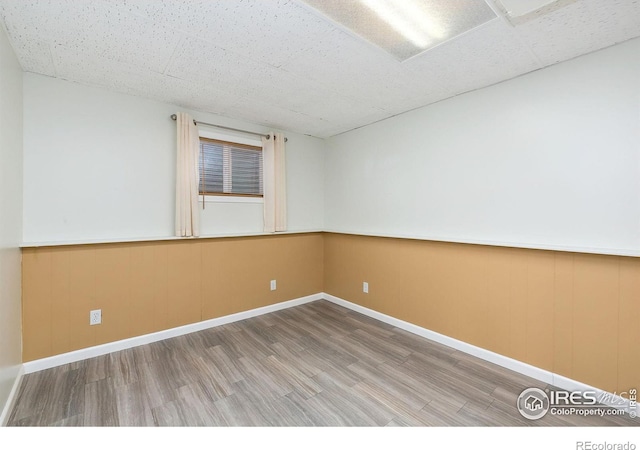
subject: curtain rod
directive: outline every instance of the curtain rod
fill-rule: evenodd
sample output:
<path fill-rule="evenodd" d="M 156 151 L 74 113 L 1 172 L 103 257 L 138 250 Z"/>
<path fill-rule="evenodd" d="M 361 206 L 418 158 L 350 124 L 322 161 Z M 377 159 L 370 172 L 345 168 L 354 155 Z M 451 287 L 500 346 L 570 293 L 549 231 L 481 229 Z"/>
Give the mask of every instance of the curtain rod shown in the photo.
<path fill-rule="evenodd" d="M 258 136 L 265 137 L 266 139 L 270 139 L 270 135 L 266 135 L 250 131 L 239 129 L 223 126 L 215 124 L 208 123 L 197 121 L 193 119 L 194 125 L 199 125 L 197 124 L 208 126 L 229 130 L 239 132 L 250 134 Z M 177 120 L 177 114 L 173 114 L 170 116 L 173 121 Z M 285 142 L 289 141 L 285 136 Z"/>

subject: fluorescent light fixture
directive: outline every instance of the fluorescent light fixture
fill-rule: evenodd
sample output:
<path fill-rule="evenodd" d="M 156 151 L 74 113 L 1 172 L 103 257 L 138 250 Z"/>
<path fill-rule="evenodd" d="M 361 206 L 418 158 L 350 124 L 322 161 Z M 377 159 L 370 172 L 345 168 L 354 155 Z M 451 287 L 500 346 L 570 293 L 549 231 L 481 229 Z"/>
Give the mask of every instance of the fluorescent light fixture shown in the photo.
<path fill-rule="evenodd" d="M 401 61 L 409 58 L 495 18 L 495 14 L 484 0 L 346 0 L 301 0 L 332 20 L 348 30 L 385 50 Z"/>
<path fill-rule="evenodd" d="M 432 21 L 428 14 L 424 11 L 416 1 L 412 0 L 360 0 L 361 3 L 376 13 L 380 18 L 417 47 L 423 49 L 428 47 L 433 41 L 430 30 L 434 28 Z M 441 30 L 433 30 L 434 34 L 442 34 Z"/>

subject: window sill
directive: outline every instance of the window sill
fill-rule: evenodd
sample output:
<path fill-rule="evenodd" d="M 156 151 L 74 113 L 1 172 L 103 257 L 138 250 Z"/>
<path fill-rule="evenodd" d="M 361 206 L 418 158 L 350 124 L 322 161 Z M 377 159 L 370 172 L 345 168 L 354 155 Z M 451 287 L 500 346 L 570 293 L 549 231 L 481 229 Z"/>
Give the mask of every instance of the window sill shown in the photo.
<path fill-rule="evenodd" d="M 227 195 L 219 196 L 215 196 L 209 195 L 204 197 L 205 204 L 206 203 L 258 203 L 262 204 L 264 202 L 262 197 L 256 197 L 234 196 L 225 196 Z M 202 203 L 203 199 L 203 196 L 199 195 L 199 203 Z"/>

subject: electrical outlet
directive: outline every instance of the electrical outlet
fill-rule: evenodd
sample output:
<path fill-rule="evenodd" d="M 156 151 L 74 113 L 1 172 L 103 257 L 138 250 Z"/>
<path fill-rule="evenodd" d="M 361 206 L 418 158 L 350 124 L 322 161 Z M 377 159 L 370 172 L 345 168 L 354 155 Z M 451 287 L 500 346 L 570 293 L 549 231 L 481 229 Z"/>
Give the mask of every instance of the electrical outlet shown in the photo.
<path fill-rule="evenodd" d="M 96 325 L 101 324 L 101 309 L 97 309 L 99 310 L 94 310 L 90 311 L 90 325 Z"/>
<path fill-rule="evenodd" d="M 276 280 L 271 280 L 270 283 L 270 287 L 271 291 L 272 291 L 276 290 L 277 286 L 276 288 Z"/>
<path fill-rule="evenodd" d="M 363 282 L 363 291 L 364 293 L 368 293 L 369 291 L 369 286 L 368 282 Z"/>

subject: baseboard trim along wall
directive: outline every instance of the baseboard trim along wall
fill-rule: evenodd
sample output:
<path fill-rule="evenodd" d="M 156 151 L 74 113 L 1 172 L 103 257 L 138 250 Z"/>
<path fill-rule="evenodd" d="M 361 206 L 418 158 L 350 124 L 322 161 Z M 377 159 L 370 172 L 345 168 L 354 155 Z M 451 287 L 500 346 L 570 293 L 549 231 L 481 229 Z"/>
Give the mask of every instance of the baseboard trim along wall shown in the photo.
<path fill-rule="evenodd" d="M 476 357 L 532 378 L 568 391 L 595 391 L 598 398 L 607 399 L 606 404 L 612 407 L 624 409 L 629 411 L 630 403 L 628 399 L 614 393 L 610 393 L 603 390 L 525 363 L 467 343 L 390 316 L 323 292 L 322 297 L 326 300 L 393 326 Z"/>
<path fill-rule="evenodd" d="M 21 365 L 18 370 L 17 374 L 7 400 L 0 416 L 0 427 L 5 427 L 8 422 L 9 416 L 12 410 L 17 397 L 18 390 L 23 376 L 25 374 L 25 370 L 24 365 Z"/>
<path fill-rule="evenodd" d="M 323 295 L 320 293 L 311 295 L 262 307 L 225 316 L 165 330 L 144 335 L 86 348 L 24 363 L 24 373 L 27 374 L 111 353 L 167 339 L 239 321 L 323 299 Z"/>

